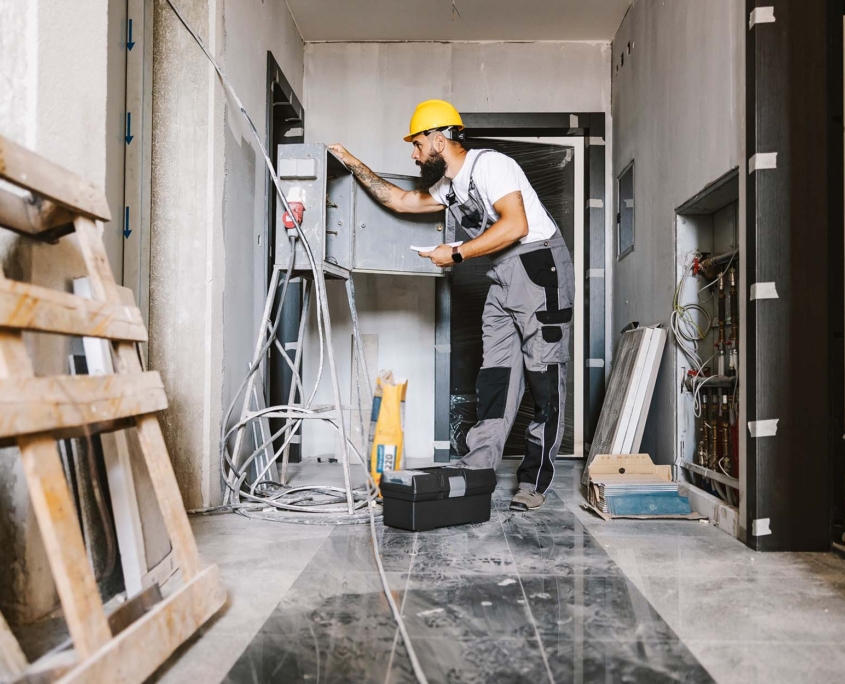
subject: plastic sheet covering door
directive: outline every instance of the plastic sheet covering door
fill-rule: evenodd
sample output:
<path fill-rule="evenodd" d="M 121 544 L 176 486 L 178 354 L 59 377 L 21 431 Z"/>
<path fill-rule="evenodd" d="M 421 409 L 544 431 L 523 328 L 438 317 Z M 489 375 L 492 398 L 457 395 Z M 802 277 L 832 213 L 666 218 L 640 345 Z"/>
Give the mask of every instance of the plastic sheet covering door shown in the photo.
<path fill-rule="evenodd" d="M 475 383 L 482 361 L 481 317 L 490 282 L 485 275 L 491 266 L 488 258 L 471 259 L 452 271 L 450 436 L 453 455 L 461 456 L 466 453 L 466 434 L 476 421 Z M 467 141 L 466 147 L 470 149 L 493 149 L 509 156 L 519 163 L 543 203 L 555 219 L 571 252 L 574 248 L 574 150 L 570 147 L 524 142 L 485 139 Z M 533 401 L 527 388 L 505 447 L 505 455 L 522 455 L 524 451 L 524 433 L 534 414 Z M 572 454 L 574 450 L 574 363 L 569 364 L 565 416 L 565 431 L 560 450 L 560 454 Z M 570 349 L 574 359 L 574 324 L 570 329 Z M 458 226 L 455 240 L 467 240 L 468 236 Z"/>

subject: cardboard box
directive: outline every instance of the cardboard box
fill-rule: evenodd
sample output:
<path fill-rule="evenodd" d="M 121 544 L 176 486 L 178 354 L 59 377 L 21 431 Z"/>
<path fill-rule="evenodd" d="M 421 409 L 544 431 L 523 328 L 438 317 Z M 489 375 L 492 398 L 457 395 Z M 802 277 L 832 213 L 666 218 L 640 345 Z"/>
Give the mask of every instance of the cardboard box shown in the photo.
<path fill-rule="evenodd" d="M 648 514 L 627 514 L 615 515 L 607 511 L 602 495 L 604 485 L 633 485 L 641 491 L 655 490 L 652 495 L 642 494 L 640 496 L 652 496 L 654 501 L 658 501 L 662 498 L 671 498 L 678 493 L 676 487 L 668 486 L 672 481 L 672 468 L 667 465 L 655 465 L 648 454 L 629 454 L 627 455 L 598 455 L 588 467 L 588 503 L 583 507 L 594 512 L 605 520 L 620 519 L 682 519 L 697 520 L 707 518 L 693 511 L 688 514 L 673 513 L 665 514 L 656 513 Z"/>

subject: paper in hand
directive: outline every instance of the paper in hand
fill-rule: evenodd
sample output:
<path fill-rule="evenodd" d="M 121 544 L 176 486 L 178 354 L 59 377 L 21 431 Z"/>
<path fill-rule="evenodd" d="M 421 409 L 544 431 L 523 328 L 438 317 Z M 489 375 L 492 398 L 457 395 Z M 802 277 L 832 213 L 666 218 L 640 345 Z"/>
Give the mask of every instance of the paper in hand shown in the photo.
<path fill-rule="evenodd" d="M 419 253 L 428 252 L 434 251 L 439 245 L 429 246 L 424 247 L 416 246 L 411 245 L 410 249 Z M 459 242 L 445 243 L 450 247 L 454 247 L 462 245 L 464 243 L 461 241 L 457 241 Z"/>

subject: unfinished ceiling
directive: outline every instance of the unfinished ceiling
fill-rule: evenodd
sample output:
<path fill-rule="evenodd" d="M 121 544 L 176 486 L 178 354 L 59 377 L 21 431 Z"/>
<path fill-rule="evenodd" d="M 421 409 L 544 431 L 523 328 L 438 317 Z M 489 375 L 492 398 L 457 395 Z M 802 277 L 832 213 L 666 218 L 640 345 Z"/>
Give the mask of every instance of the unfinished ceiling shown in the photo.
<path fill-rule="evenodd" d="M 305 41 L 468 41 L 487 40 L 504 41 L 536 41 L 540 40 L 569 41 L 611 41 L 632 0 L 354 0 L 286 0 L 294 18 Z"/>

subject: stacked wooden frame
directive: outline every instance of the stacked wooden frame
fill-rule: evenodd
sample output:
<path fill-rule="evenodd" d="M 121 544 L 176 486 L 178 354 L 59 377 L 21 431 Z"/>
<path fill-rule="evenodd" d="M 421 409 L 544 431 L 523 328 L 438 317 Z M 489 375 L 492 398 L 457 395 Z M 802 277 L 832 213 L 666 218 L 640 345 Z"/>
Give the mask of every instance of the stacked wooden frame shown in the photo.
<path fill-rule="evenodd" d="M 96 222 L 110 219 L 104 191 L 0 136 L 0 178 L 25 192 L 15 192 L 0 186 L 0 225 L 32 239 L 49 242 L 74 232 L 88 271 L 92 299 L 6 279 L 0 269 L 0 444 L 17 444 L 30 496 L 73 645 L 71 650 L 28 665 L 5 622 L 0 619 L 0 660 L 6 669 L 22 680 L 59 681 L 63 683 L 143 682 L 227 600 L 216 566 L 201 567 L 197 548 L 155 413 L 167 407 L 167 399 L 158 372 L 143 372 L 136 345 L 148 339 L 139 308 L 125 305 L 111 271 Z M 55 440 L 134 427 L 182 577 L 182 586 L 163 600 L 157 586 L 136 595 L 116 614 L 107 617 L 86 551 Z M 27 331 L 107 339 L 114 354 L 114 375 L 36 377 L 21 333 Z"/>

